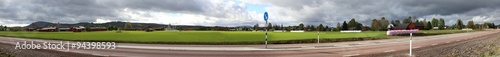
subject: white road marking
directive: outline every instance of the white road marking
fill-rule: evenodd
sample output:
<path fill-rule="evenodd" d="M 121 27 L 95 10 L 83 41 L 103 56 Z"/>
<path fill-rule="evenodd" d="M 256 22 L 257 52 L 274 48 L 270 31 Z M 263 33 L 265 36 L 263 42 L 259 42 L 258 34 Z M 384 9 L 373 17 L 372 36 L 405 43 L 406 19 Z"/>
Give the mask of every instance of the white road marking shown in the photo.
<path fill-rule="evenodd" d="M 445 43 L 450 43 L 450 41 L 449 41 Z"/>
<path fill-rule="evenodd" d="M 430 44 L 433 45 L 438 45 L 436 44 Z"/>
<path fill-rule="evenodd" d="M 386 52 L 392 52 L 397 50 L 386 50 L 388 51 L 383 51 Z"/>
<path fill-rule="evenodd" d="M 343 55 L 344 57 L 348 57 L 360 55 L 361 54 L 352 54 L 348 55 Z"/>
<path fill-rule="evenodd" d="M 414 48 L 420 48 L 422 46 L 417 46 L 412 48 L 416 49 Z"/>

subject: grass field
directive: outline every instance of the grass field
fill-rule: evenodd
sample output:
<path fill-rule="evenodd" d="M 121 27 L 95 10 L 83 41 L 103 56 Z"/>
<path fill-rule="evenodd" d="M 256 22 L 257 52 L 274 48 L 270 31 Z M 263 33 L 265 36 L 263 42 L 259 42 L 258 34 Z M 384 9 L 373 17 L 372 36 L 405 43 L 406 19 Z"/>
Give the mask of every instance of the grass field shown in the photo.
<path fill-rule="evenodd" d="M 257 44 L 262 43 L 265 39 L 265 32 L 260 32 L 238 31 L 184 31 L 180 32 L 158 31 L 153 32 L 135 31 L 124 31 L 121 33 L 117 33 L 114 31 L 105 31 L 101 32 L 82 32 L 78 33 L 70 32 L 0 32 L 0 36 L 6 36 L 23 37 L 30 38 L 53 39 L 63 40 L 86 41 L 113 41 L 124 42 L 147 43 L 156 43 L 179 44 L 208 44 L 206 43 L 215 44 L 223 44 L 228 43 L 235 44 Z M 320 32 L 320 38 L 326 40 L 326 42 L 350 41 L 354 40 L 352 38 L 357 38 L 362 40 L 365 38 L 377 39 L 378 38 L 388 38 L 385 31 L 364 31 L 360 33 L 352 33 L 330 32 Z M 316 42 L 314 41 L 317 37 L 317 32 L 305 32 L 301 33 L 293 32 L 269 32 L 269 41 L 277 43 L 303 43 Z M 420 31 L 423 33 L 447 33 L 464 32 L 460 30 L 431 30 L 429 31 Z"/>

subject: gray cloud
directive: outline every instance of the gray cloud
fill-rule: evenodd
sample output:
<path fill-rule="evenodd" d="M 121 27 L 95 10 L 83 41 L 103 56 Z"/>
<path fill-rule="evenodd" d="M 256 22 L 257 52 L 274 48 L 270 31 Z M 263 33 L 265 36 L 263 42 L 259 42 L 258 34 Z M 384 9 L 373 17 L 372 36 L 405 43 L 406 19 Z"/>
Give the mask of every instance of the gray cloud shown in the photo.
<path fill-rule="evenodd" d="M 61 22 L 66 23 L 89 22 L 94 22 L 98 19 L 119 20 L 125 21 L 130 20 L 134 21 L 138 19 L 131 19 L 131 16 L 126 15 L 122 12 L 131 12 L 135 14 L 147 17 L 151 17 L 153 15 L 136 12 L 139 11 L 153 12 L 174 13 L 189 14 L 207 16 L 202 19 L 205 20 L 209 20 L 214 22 L 205 22 L 193 23 L 199 25 L 217 25 L 228 26 L 251 25 L 258 23 L 263 23 L 261 16 L 261 14 L 247 12 L 246 7 L 227 3 L 215 3 L 208 0 L 0 0 L 0 24 L 26 24 L 37 21 Z M 351 18 L 355 18 L 359 22 L 368 25 L 371 23 L 370 19 L 379 19 L 383 16 L 390 20 L 401 20 L 409 16 L 415 16 L 423 19 L 440 18 L 447 20 L 447 25 L 454 24 L 456 19 L 469 20 L 477 20 L 476 23 L 487 22 L 500 22 L 499 18 L 500 14 L 500 0 L 252 0 L 258 3 L 266 4 L 270 4 L 271 6 L 265 9 L 270 13 L 272 19 L 270 19 L 271 23 L 282 23 L 286 25 L 296 25 L 299 23 L 304 23 L 308 25 L 312 25 L 323 24 L 331 26 L 335 26 L 337 22 L 349 21 Z M 125 11 L 124 9 L 128 9 L 130 11 Z M 188 20 L 191 21 L 199 21 L 197 20 Z"/>
<path fill-rule="evenodd" d="M 458 19 L 467 20 L 473 19 L 474 17 L 481 16 L 485 16 L 491 19 L 496 19 L 488 22 L 500 22 L 500 20 L 496 20 L 499 16 L 500 0 L 473 0 L 475 1 L 467 0 L 260 0 L 256 3 L 270 4 L 276 6 L 269 9 L 273 11 L 272 9 L 290 9 L 288 10 L 275 10 L 275 13 L 294 12 L 298 12 L 294 14 L 302 14 L 300 15 L 288 14 L 284 14 L 284 16 L 290 15 L 295 17 L 297 20 L 292 25 L 302 22 L 306 24 L 311 24 L 316 25 L 320 23 L 330 25 L 336 25 L 337 22 L 349 21 L 351 18 L 355 18 L 358 21 L 368 26 L 371 22 L 370 19 L 379 19 L 383 16 L 390 20 L 401 20 L 410 16 L 415 16 L 419 18 L 429 19 L 434 18 L 444 18 L 448 21 L 447 24 L 454 24 L 454 20 Z M 312 3 L 315 1 L 319 1 L 321 2 Z"/>
<path fill-rule="evenodd" d="M 124 9 L 128 9 L 133 14 L 135 14 L 147 17 L 152 17 L 148 14 L 142 14 L 134 12 L 136 11 L 157 12 L 172 13 L 191 14 L 209 16 L 207 17 L 230 18 L 245 18 L 248 16 L 245 14 L 241 14 L 246 12 L 245 7 L 237 6 L 233 5 L 233 6 L 229 8 L 225 8 L 227 4 L 221 3 L 215 4 L 208 0 L 125 0 L 127 1 L 119 0 L 1 0 L 0 7 L 0 20 L 1 18 L 0 24 L 28 24 L 32 22 L 38 21 L 61 22 L 66 23 L 89 22 L 94 22 L 98 19 L 120 20 L 124 21 L 129 20 L 138 20 L 136 19 L 131 19 L 131 16 L 124 15 L 123 12 L 125 12 Z"/>

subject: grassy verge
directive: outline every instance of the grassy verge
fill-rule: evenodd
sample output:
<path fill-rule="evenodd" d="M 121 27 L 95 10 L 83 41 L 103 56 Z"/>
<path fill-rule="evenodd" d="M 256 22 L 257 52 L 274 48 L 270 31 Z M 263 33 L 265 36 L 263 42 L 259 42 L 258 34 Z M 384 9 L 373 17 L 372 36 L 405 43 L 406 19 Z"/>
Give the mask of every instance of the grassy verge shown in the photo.
<path fill-rule="evenodd" d="M 265 32 L 259 32 L 237 31 L 190 31 L 174 32 L 158 31 L 154 32 L 132 31 L 124 31 L 121 33 L 117 33 L 114 31 L 107 31 L 103 32 L 83 32 L 79 33 L 67 32 L 0 32 L 0 36 L 17 37 L 25 38 L 46 39 L 58 40 L 81 41 L 89 41 L 102 42 L 104 41 L 109 42 L 135 43 L 158 44 L 193 44 L 216 45 L 225 45 L 248 44 L 263 44 L 265 39 L 264 36 Z M 360 33 L 351 33 L 329 32 L 320 32 L 320 42 L 336 42 L 353 41 L 372 40 L 392 38 L 401 37 L 399 36 L 386 36 L 386 31 L 364 31 Z M 268 38 L 270 44 L 286 44 L 309 43 L 317 43 L 317 32 L 305 32 L 301 33 L 287 32 L 270 32 Z M 421 31 L 423 35 L 433 35 L 455 33 L 463 32 L 464 31 L 456 30 L 431 30 L 427 31 Z"/>
<path fill-rule="evenodd" d="M 447 34 L 460 33 L 469 32 L 473 32 L 475 31 L 470 31 L 456 30 L 423 30 L 419 31 L 419 33 L 413 33 L 413 36 L 427 36 L 436 35 Z M 404 34 L 402 35 L 396 35 L 399 36 L 409 36 L 409 34 Z"/>
<path fill-rule="evenodd" d="M 0 50 L 0 57 L 16 57 L 13 55 L 9 54 L 6 52 L 4 52 Z"/>

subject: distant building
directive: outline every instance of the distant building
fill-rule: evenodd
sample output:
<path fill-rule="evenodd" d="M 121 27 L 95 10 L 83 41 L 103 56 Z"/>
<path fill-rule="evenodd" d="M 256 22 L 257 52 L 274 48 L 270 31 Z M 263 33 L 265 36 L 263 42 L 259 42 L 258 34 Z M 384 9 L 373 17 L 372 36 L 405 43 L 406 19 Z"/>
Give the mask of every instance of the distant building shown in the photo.
<path fill-rule="evenodd" d="M 77 27 L 73 27 L 69 29 L 70 31 L 75 32 L 80 32 L 84 31 L 85 27 L 81 26 Z"/>
<path fill-rule="evenodd" d="M 45 27 L 38 30 L 40 32 L 57 32 L 59 30 L 55 27 Z"/>
<path fill-rule="evenodd" d="M 72 28 L 57 28 L 59 32 L 60 31 L 72 31 L 70 29 Z"/>
<path fill-rule="evenodd" d="M 389 29 L 394 30 L 406 30 L 417 29 L 422 30 L 426 28 L 421 24 L 415 23 L 407 23 L 405 24 L 397 24 L 393 27 Z"/>
<path fill-rule="evenodd" d="M 27 28 L 26 31 L 36 31 L 38 29 L 34 28 Z"/>
<path fill-rule="evenodd" d="M 363 26 L 362 25 L 361 30 L 367 30 L 371 29 L 371 28 L 367 26 Z"/>

